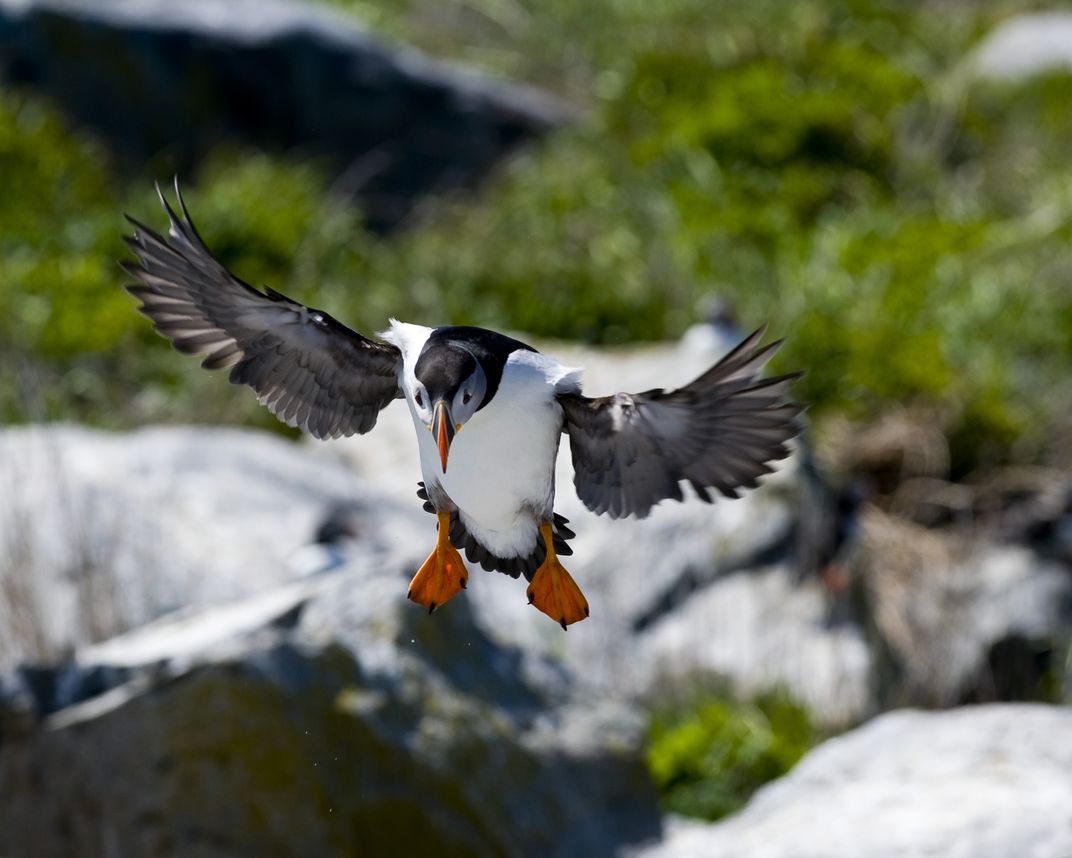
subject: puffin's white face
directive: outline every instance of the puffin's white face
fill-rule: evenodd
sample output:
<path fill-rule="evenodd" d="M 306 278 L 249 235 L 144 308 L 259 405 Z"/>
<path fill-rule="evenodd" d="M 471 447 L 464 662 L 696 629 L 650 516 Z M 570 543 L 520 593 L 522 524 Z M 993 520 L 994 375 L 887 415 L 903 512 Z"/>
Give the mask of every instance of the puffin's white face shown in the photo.
<path fill-rule="evenodd" d="M 482 405 L 487 388 L 486 375 L 480 363 L 468 351 L 452 348 L 438 350 L 425 364 L 423 355 L 416 368 L 412 399 L 414 410 L 436 440 L 439 449 L 442 468 L 446 472 L 448 451 L 455 435 Z"/>
<path fill-rule="evenodd" d="M 486 376 L 480 364 L 476 363 L 473 371 L 463 382 L 449 402 L 443 397 L 444 404 L 447 404 L 455 426 L 455 432 L 470 419 L 482 402 L 487 388 Z M 436 400 L 420 380 L 416 380 L 415 387 L 412 398 L 415 410 L 418 416 L 431 431 L 433 420 L 433 412 Z"/>

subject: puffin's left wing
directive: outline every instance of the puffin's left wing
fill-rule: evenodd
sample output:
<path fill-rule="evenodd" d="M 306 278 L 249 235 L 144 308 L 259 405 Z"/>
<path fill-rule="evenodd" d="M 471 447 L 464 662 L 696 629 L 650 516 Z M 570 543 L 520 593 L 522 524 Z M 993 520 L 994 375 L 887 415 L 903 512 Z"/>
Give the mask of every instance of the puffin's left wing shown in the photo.
<path fill-rule="evenodd" d="M 125 239 L 138 258 L 137 263 L 122 263 L 125 270 L 140 282 L 126 288 L 141 301 L 140 311 L 152 320 L 154 327 L 183 353 L 208 353 L 201 366 L 211 369 L 231 368 L 230 382 L 252 386 L 262 404 L 287 425 L 304 429 L 319 439 L 366 432 L 374 426 L 379 411 L 402 393 L 398 384 L 403 359 L 397 347 L 367 339 L 321 311 L 304 306 L 271 289 L 263 293 L 231 274 L 204 247 L 175 185 L 182 217 L 177 216 L 157 187 L 157 191 L 170 222 L 170 241 L 130 217 L 136 233 Z"/>
<path fill-rule="evenodd" d="M 760 475 L 772 472 L 768 462 L 785 458 L 790 453 L 787 442 L 802 430 L 797 417 L 804 407 L 785 399 L 788 387 L 801 373 L 759 380 L 757 374 L 782 341 L 759 348 L 764 329 L 755 331 L 722 360 L 690 384 L 674 391 L 658 389 L 638 394 L 621 393 L 603 398 L 589 398 L 577 393 L 561 393 L 557 397 L 566 417 L 564 429 L 569 435 L 578 495 L 590 510 L 616 518 L 632 515 L 644 518 L 655 504 L 666 498 L 682 500 L 681 481 L 688 481 L 704 501 L 711 502 L 710 487 L 729 497 L 738 497 L 737 488 L 754 488 Z"/>

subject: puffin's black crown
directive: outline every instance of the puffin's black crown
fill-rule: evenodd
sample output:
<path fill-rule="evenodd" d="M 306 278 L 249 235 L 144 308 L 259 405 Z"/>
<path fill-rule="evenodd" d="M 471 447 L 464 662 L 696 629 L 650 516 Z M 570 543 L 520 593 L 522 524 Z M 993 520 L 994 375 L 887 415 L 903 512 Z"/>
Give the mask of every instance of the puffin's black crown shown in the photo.
<path fill-rule="evenodd" d="M 476 369 L 477 361 L 471 352 L 452 343 L 430 341 L 422 351 L 414 370 L 415 376 L 424 386 L 432 400 L 443 399 L 450 403 L 457 391 Z"/>
<path fill-rule="evenodd" d="M 501 381 L 505 365 L 510 355 L 516 351 L 536 351 L 531 346 L 497 332 L 475 327 L 461 326 L 444 326 L 434 330 L 425 344 L 414 369 L 415 375 L 433 398 L 442 397 L 449 402 L 459 388 L 475 369 L 478 362 L 485 373 L 486 387 L 483 399 L 476 410 L 483 408 L 493 399 Z"/>

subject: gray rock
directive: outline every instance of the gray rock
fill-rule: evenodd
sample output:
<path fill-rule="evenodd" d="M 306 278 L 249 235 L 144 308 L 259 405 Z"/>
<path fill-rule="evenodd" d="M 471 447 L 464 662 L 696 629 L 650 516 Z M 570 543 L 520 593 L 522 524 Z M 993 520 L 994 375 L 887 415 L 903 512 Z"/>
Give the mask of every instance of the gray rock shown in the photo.
<path fill-rule="evenodd" d="M 518 145 L 570 119 L 566 107 L 533 89 L 497 82 L 431 61 L 403 47 L 388 47 L 333 10 L 316 4 L 268 0 L 97 0 L 0 0 L 0 74 L 7 82 L 31 86 L 57 101 L 75 122 L 94 128 L 124 158 L 141 163 L 165 153 L 172 167 L 185 172 L 218 143 L 238 143 L 281 152 L 297 150 L 327 162 L 336 171 L 335 190 L 358 195 L 371 227 L 387 229 L 400 223 L 424 194 L 470 185 Z"/>
<path fill-rule="evenodd" d="M 148 855 L 219 856 L 386 854 L 485 855 L 603 855 L 659 835 L 660 825 L 654 795 L 637 748 L 640 723 L 621 706 L 584 695 L 561 669 L 525 651 L 497 646 L 463 603 L 434 617 L 412 610 L 398 596 L 408 573 L 397 565 L 359 564 L 188 616 L 162 620 L 123 637 L 80 651 L 53 685 L 110 671 L 83 699 L 71 694 L 35 729 L 2 736 L 0 750 L 0 854 L 48 856 Z"/>
<path fill-rule="evenodd" d="M 741 570 L 719 578 L 640 637 L 636 656 L 649 683 L 663 682 L 674 688 L 692 676 L 704 674 L 732 679 L 737 692 L 747 695 L 781 688 L 806 706 L 817 720 L 830 724 L 856 723 L 875 711 L 871 691 L 874 660 L 861 628 L 855 623 L 832 622 L 829 597 L 816 580 L 800 582 L 787 564 L 781 564 L 765 568 Z"/>
<path fill-rule="evenodd" d="M 881 716 L 858 730 L 825 743 L 805 757 L 788 776 L 762 789 L 739 815 L 718 824 L 683 823 L 673 826 L 663 844 L 637 853 L 637 858 L 870 858 L 1011 858 L 1054 858 L 1072 853 L 1072 709 L 1039 705 L 990 705 L 937 713 L 903 711 Z"/>
<path fill-rule="evenodd" d="M 871 509 L 862 518 L 862 536 L 855 565 L 859 573 L 861 599 L 873 639 L 872 650 L 880 656 L 875 662 L 875 695 L 881 709 L 905 705 L 948 706 L 963 702 L 1036 697 L 1041 675 L 1058 666 L 1040 662 L 1036 669 L 1010 648 L 1019 640 L 1027 652 L 1034 646 L 1060 660 L 1059 644 L 1068 639 L 1072 598 L 1072 575 L 1067 565 L 1040 556 L 1026 546 L 994 543 L 986 534 L 936 531 L 895 519 Z M 1017 659 L 1011 676 L 1002 676 L 1007 656 Z"/>
<path fill-rule="evenodd" d="M 968 61 L 969 70 L 978 77 L 999 80 L 1017 80 L 1049 72 L 1072 72 L 1072 12 L 1053 10 L 1017 15 L 1004 21 L 987 34 Z"/>

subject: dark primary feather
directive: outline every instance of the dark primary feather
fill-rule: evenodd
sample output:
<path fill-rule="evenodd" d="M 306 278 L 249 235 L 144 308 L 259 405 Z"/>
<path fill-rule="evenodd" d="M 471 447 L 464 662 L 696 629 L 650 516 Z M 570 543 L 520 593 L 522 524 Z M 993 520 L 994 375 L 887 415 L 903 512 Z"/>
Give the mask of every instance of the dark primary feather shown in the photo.
<path fill-rule="evenodd" d="M 666 498 L 682 499 L 681 483 L 687 481 L 705 501 L 711 502 L 711 487 L 728 497 L 738 497 L 737 489 L 755 487 L 760 476 L 772 471 L 768 463 L 789 455 L 788 441 L 799 433 L 802 407 L 785 399 L 789 385 L 800 373 L 760 380 L 756 376 L 781 343 L 758 347 L 764 329 L 759 329 L 690 385 L 669 392 L 659 389 L 637 394 L 624 393 L 593 399 L 574 392 L 557 396 L 565 415 L 564 431 L 569 434 L 578 495 L 590 510 L 617 518 L 629 515 L 646 516 L 653 505 Z"/>
<path fill-rule="evenodd" d="M 209 369 L 230 368 L 230 382 L 252 386 L 262 404 L 282 421 L 322 439 L 366 432 L 374 426 L 379 411 L 402 393 L 398 384 L 402 358 L 398 348 L 365 338 L 319 310 L 308 308 L 269 288 L 263 294 L 230 273 L 207 251 L 190 218 L 175 182 L 181 217 L 176 214 L 158 188 L 158 195 L 168 217 L 170 241 L 130 217 L 136 233 L 125 239 L 139 261 L 123 263 L 123 268 L 140 282 L 125 287 L 142 302 L 138 310 L 151 319 L 155 329 L 185 353 L 208 354 L 201 365 Z"/>

